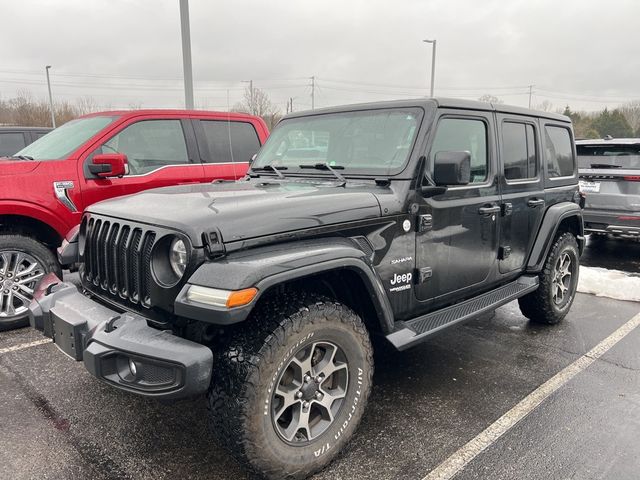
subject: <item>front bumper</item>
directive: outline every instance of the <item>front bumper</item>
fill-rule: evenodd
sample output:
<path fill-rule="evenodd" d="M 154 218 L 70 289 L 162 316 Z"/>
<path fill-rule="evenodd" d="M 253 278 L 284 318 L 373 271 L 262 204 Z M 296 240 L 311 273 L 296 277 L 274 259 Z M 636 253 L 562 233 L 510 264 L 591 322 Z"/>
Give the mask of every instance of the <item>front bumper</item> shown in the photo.
<path fill-rule="evenodd" d="M 163 399 L 174 399 L 188 397 L 204 393 L 209 386 L 213 362 L 212 351 L 207 347 L 174 335 L 170 332 L 149 327 L 144 316 L 132 313 L 121 313 L 101 305 L 82 294 L 73 284 L 62 282 L 53 274 L 49 274 L 40 283 L 29 308 L 30 325 L 49 336 L 63 353 L 78 361 L 82 361 L 89 373 L 119 389 Z"/>

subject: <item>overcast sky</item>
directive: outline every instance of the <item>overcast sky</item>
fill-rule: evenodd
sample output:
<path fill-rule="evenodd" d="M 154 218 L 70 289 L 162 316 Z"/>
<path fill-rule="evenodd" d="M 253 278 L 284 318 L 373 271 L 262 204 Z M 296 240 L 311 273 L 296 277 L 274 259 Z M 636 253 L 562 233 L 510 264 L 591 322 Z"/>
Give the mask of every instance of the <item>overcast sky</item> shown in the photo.
<path fill-rule="evenodd" d="M 484 94 L 496 95 L 506 103 L 527 106 L 529 85 L 533 85 L 533 106 L 549 101 L 558 109 L 568 104 L 574 109 L 595 110 L 640 98 L 640 0 L 288 0 L 244 0 L 222 1 L 190 0 L 191 28 L 196 107 L 222 110 L 238 101 L 246 85 L 242 81 L 253 79 L 255 87 L 264 89 L 283 111 L 288 98 L 292 96 L 295 110 L 311 108 L 311 75 L 316 77 L 316 107 L 364 101 L 424 96 L 428 93 L 431 47 L 421 41 L 426 38 L 437 38 L 435 95 L 476 99 Z M 75 101 L 80 97 L 91 97 L 99 108 L 146 107 L 183 107 L 179 0 L 48 0 L 0 0 L 3 39 L 0 43 L 0 98 L 8 99 L 25 90 L 42 99 L 46 94 L 44 66 L 50 63 L 54 99 Z"/>

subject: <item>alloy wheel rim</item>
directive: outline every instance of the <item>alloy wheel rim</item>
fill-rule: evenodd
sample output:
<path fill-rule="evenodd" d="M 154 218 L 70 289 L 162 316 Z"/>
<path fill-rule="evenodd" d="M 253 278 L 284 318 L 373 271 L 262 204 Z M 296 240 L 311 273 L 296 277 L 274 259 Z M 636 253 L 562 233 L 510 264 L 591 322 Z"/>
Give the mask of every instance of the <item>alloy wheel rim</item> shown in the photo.
<path fill-rule="evenodd" d="M 272 397 L 271 415 L 274 427 L 279 436 L 286 442 L 297 446 L 307 444 L 322 435 L 334 422 L 343 407 L 349 384 L 348 363 L 342 349 L 333 343 L 326 341 L 320 341 L 301 347 L 291 359 L 280 375 Z"/>
<path fill-rule="evenodd" d="M 552 285 L 552 297 L 555 304 L 559 306 L 566 302 L 571 287 L 573 263 L 568 252 L 564 252 L 558 259 L 555 264 Z"/>
<path fill-rule="evenodd" d="M 39 279 L 43 277 L 45 273 L 44 269 L 40 263 L 30 254 L 20 251 L 9 250 L 0 252 L 0 318 L 7 318 L 17 316 L 26 312 L 33 296 L 36 285 Z"/>

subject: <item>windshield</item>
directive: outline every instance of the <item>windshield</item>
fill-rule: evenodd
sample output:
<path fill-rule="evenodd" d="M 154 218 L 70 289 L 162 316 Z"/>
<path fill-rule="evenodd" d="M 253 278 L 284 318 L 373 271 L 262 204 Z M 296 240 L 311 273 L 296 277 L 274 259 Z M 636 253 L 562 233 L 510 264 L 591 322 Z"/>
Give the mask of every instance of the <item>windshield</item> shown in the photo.
<path fill-rule="evenodd" d="M 94 117 L 83 118 L 70 121 L 52 131 L 16 153 L 15 156 L 24 156 L 33 158 L 35 160 L 56 160 L 64 158 L 74 151 L 101 130 L 115 120 L 118 116 L 96 116 Z"/>
<path fill-rule="evenodd" d="M 320 173 L 326 176 L 327 172 L 308 170 L 303 167 L 319 164 L 328 165 L 334 169 L 340 169 L 342 175 L 357 174 L 387 175 L 400 172 L 405 166 L 413 145 L 422 115 L 422 110 L 418 108 L 400 108 L 337 113 L 287 119 L 282 121 L 272 133 L 252 164 L 252 169 L 259 169 L 271 165 L 291 172 Z"/>
<path fill-rule="evenodd" d="M 611 168 L 634 169 L 640 169 L 640 143 L 638 144 L 618 144 L 596 145 L 577 145 L 577 155 L 579 168 Z"/>

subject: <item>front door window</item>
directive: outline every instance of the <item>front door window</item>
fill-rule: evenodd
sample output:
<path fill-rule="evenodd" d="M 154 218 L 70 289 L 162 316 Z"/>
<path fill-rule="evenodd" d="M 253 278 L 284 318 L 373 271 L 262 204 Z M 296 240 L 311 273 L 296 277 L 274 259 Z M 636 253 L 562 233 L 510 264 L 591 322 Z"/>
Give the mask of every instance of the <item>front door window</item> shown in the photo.
<path fill-rule="evenodd" d="M 129 175 L 136 175 L 145 174 L 165 166 L 189 163 L 185 139 L 180 120 L 148 120 L 135 123 L 127 127 L 112 138 L 101 147 L 101 153 L 121 153 L 127 156 L 129 167 Z"/>

